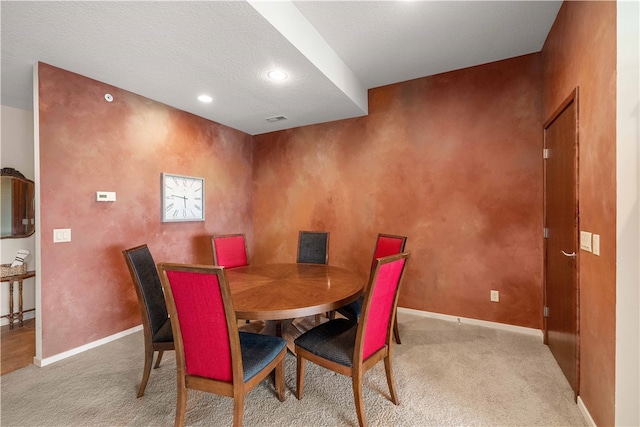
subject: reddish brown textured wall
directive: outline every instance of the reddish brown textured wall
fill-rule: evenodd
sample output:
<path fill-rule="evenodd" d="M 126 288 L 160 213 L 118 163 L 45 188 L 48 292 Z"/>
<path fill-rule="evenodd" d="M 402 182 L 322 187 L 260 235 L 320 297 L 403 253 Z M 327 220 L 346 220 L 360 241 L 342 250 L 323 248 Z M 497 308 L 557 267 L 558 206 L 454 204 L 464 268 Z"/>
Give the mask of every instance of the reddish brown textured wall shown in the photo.
<path fill-rule="evenodd" d="M 330 230 L 330 263 L 357 269 L 363 278 L 367 277 L 377 232 L 408 235 L 407 250 L 413 252 L 399 304 L 410 308 L 541 329 L 542 281 L 542 166 L 541 63 L 538 53 L 371 90 L 369 96 L 369 116 L 267 134 L 254 137 L 254 203 L 255 257 L 257 262 L 294 261 L 298 230 Z M 489 298 L 491 289 L 500 290 L 500 303 L 491 303 Z"/>
<path fill-rule="evenodd" d="M 46 358 L 128 329 L 141 323 L 136 297 L 121 251 L 140 244 L 148 244 L 156 261 L 212 263 L 209 235 L 222 232 L 245 232 L 252 241 L 251 184 L 252 156 L 251 137 L 243 133 L 93 80 L 44 64 L 39 64 L 39 75 L 41 227 L 41 280 L 42 356 Z M 204 177 L 206 184 L 206 222 L 180 223 L 160 223 L 160 177 L 162 172 Z M 72 228 L 72 242 L 52 244 L 54 228 Z M 96 202 L 96 191 L 116 191 L 117 202 Z M 111 104 L 104 100 L 104 93 L 113 94 L 114 100 Z"/>
<path fill-rule="evenodd" d="M 600 234 L 601 256 L 581 251 L 579 261 L 580 293 L 580 396 L 598 426 L 615 425 L 615 357 L 616 215 L 616 2 L 564 2 L 542 51 L 544 63 L 544 118 L 548 118 L 575 87 L 579 87 L 579 195 L 580 229 Z"/>

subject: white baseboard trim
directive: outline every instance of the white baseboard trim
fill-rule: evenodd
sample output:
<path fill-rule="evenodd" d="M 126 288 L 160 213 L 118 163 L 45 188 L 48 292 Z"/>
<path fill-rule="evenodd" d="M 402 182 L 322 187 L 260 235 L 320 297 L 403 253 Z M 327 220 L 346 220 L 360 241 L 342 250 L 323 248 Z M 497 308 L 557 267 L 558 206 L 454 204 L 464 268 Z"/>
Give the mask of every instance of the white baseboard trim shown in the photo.
<path fill-rule="evenodd" d="M 90 343 L 81 346 L 47 358 L 41 359 L 34 357 L 33 362 L 36 366 L 42 367 L 59 361 L 78 354 L 88 350 L 102 345 L 116 340 L 123 337 L 142 330 L 144 326 L 139 325 L 137 326 L 115 334 Z"/>
<path fill-rule="evenodd" d="M 469 318 L 462 317 L 431 312 L 399 307 L 397 308 L 398 312 L 403 313 L 449 321 L 486 327 L 531 335 L 538 337 L 541 341 L 543 338 L 543 334 L 542 330 L 506 324 Z"/>
<path fill-rule="evenodd" d="M 35 318 L 35 311 L 30 311 L 23 314 L 23 321 L 26 320 Z M 9 324 L 9 319 L 5 317 L 0 322 L 0 326 L 10 325 Z M 14 327 L 17 326 L 17 323 L 14 323 Z"/>
<path fill-rule="evenodd" d="M 580 411 L 585 419 L 587 423 L 590 427 L 597 427 L 596 423 L 595 422 L 591 416 L 580 396 L 578 396 L 577 400 L 577 404 Z"/>

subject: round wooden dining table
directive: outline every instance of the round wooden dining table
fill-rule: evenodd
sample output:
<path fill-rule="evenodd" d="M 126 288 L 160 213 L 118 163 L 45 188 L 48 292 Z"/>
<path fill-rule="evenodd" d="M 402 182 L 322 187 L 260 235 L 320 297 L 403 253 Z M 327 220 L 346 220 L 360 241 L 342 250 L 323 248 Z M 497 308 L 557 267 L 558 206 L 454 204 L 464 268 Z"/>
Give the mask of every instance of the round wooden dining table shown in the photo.
<path fill-rule="evenodd" d="M 344 268 L 327 265 L 292 263 L 252 265 L 230 269 L 226 271 L 237 319 L 251 320 L 283 320 L 303 317 L 328 312 L 353 302 L 362 294 L 364 283 L 356 274 Z"/>

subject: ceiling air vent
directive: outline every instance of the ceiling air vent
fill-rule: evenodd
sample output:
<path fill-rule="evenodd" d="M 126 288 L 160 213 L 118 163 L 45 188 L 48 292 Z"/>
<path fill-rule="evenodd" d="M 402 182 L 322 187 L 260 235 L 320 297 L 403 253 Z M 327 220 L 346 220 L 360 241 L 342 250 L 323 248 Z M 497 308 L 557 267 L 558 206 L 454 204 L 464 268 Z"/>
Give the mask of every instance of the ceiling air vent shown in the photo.
<path fill-rule="evenodd" d="M 266 121 L 271 122 L 276 122 L 289 119 L 285 116 L 281 115 L 279 116 L 275 116 L 267 118 L 266 117 Z"/>

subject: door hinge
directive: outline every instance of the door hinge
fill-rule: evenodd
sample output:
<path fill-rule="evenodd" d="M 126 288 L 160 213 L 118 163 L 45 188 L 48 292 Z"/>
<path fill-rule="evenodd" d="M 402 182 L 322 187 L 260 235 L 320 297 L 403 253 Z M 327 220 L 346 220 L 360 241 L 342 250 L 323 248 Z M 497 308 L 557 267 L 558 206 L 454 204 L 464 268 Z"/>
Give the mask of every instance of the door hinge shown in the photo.
<path fill-rule="evenodd" d="M 543 237 L 545 238 L 549 238 L 549 229 L 545 227 L 543 230 Z"/>
<path fill-rule="evenodd" d="M 549 310 L 547 306 L 544 306 L 543 311 L 543 317 L 548 318 L 549 316 Z"/>
<path fill-rule="evenodd" d="M 550 150 L 548 149 L 543 149 L 543 159 L 548 159 L 550 155 Z"/>

